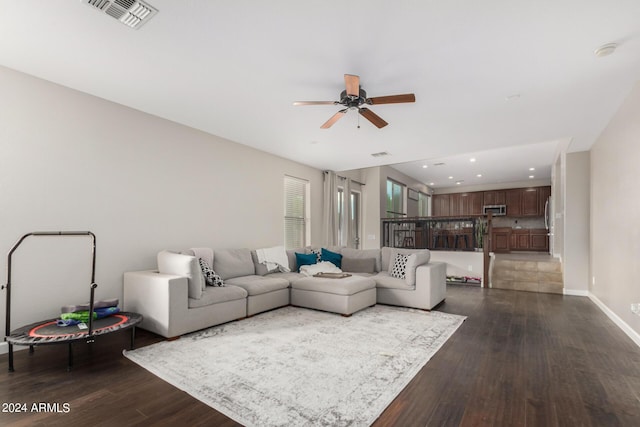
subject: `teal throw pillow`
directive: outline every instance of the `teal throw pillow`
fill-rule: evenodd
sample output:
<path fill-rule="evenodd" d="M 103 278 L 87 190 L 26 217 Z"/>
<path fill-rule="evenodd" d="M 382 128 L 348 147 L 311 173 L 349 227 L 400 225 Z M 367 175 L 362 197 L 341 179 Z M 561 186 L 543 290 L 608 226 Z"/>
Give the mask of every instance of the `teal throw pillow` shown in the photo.
<path fill-rule="evenodd" d="M 316 254 L 312 253 L 313 254 L 303 254 L 295 252 L 296 260 L 296 261 L 298 268 L 298 272 L 300 271 L 300 267 L 304 265 L 312 265 L 317 263 L 317 258 Z"/>
<path fill-rule="evenodd" d="M 341 268 L 342 260 L 342 255 L 338 253 L 327 250 L 323 248 L 321 250 L 321 257 L 322 261 L 327 261 L 333 263 L 336 267 Z"/>

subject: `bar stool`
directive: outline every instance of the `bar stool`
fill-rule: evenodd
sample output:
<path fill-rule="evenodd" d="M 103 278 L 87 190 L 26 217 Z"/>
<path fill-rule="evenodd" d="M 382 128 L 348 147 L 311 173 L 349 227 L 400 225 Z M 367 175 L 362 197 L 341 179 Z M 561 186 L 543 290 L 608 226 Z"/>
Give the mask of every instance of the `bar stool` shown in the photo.
<path fill-rule="evenodd" d="M 433 248 L 437 248 L 438 242 L 440 240 L 442 241 L 443 247 L 444 248 L 448 248 L 448 237 L 445 231 L 434 231 L 433 234 Z"/>
<path fill-rule="evenodd" d="M 403 240 L 402 247 L 407 248 L 412 248 L 415 246 L 414 242 L 414 238 L 411 236 L 405 236 Z"/>
<path fill-rule="evenodd" d="M 469 249 L 468 236 L 467 234 L 460 234 L 456 233 L 454 239 L 454 248 L 456 248 L 457 250 L 458 246 L 459 238 L 463 237 L 465 245 L 465 249 Z"/>

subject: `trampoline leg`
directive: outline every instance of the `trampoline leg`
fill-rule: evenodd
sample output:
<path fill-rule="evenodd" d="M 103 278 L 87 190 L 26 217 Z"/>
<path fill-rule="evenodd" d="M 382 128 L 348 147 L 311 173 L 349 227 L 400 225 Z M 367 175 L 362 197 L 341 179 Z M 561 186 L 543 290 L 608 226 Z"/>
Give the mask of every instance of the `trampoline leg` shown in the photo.
<path fill-rule="evenodd" d="M 70 342 L 68 345 L 68 370 L 69 372 L 72 368 L 73 364 L 73 358 L 72 345 Z"/>
<path fill-rule="evenodd" d="M 33 354 L 34 352 L 34 347 L 35 346 L 31 345 L 29 347 L 29 354 Z"/>
<path fill-rule="evenodd" d="M 9 363 L 8 370 L 10 372 L 14 372 L 13 357 L 13 344 L 9 343 L 8 344 L 8 365 Z"/>

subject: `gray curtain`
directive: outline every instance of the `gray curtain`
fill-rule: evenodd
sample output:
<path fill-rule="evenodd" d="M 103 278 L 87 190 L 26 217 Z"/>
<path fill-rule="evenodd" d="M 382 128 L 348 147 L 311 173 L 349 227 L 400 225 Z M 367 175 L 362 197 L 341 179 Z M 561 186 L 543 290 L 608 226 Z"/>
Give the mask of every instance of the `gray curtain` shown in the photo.
<path fill-rule="evenodd" d="M 354 247 L 354 241 L 351 224 L 350 218 L 351 218 L 351 187 L 351 181 L 348 177 L 343 180 L 343 215 L 341 227 L 341 241 L 342 245 L 352 248 Z"/>
<path fill-rule="evenodd" d="M 325 171 L 324 176 L 324 196 L 323 213 L 324 233 L 323 246 L 334 246 L 338 244 L 338 212 L 337 199 L 338 195 L 337 180 L 335 172 L 331 171 Z"/>

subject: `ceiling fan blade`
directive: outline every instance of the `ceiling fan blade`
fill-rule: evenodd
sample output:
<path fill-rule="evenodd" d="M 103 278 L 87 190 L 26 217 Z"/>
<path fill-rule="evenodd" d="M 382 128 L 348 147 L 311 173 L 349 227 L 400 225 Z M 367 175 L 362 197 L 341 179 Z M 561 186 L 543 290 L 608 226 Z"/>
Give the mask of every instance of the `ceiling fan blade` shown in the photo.
<path fill-rule="evenodd" d="M 368 98 L 367 100 L 367 104 L 374 105 L 382 104 L 403 103 L 415 102 L 415 94 L 402 94 L 400 95 L 395 95 L 378 97 Z"/>
<path fill-rule="evenodd" d="M 372 111 L 367 108 L 360 108 L 359 113 L 377 127 L 380 128 L 384 127 L 388 125 L 388 123 Z"/>
<path fill-rule="evenodd" d="M 355 75 L 345 74 L 344 76 L 347 96 L 359 97 L 360 91 L 360 85 L 359 76 Z"/>
<path fill-rule="evenodd" d="M 292 104 L 295 106 L 316 105 L 335 105 L 339 103 L 335 101 L 297 101 Z"/>
<path fill-rule="evenodd" d="M 327 129 L 329 128 L 336 122 L 345 115 L 348 110 L 349 109 L 344 109 L 339 111 L 335 114 L 326 122 L 319 128 L 323 129 Z"/>

